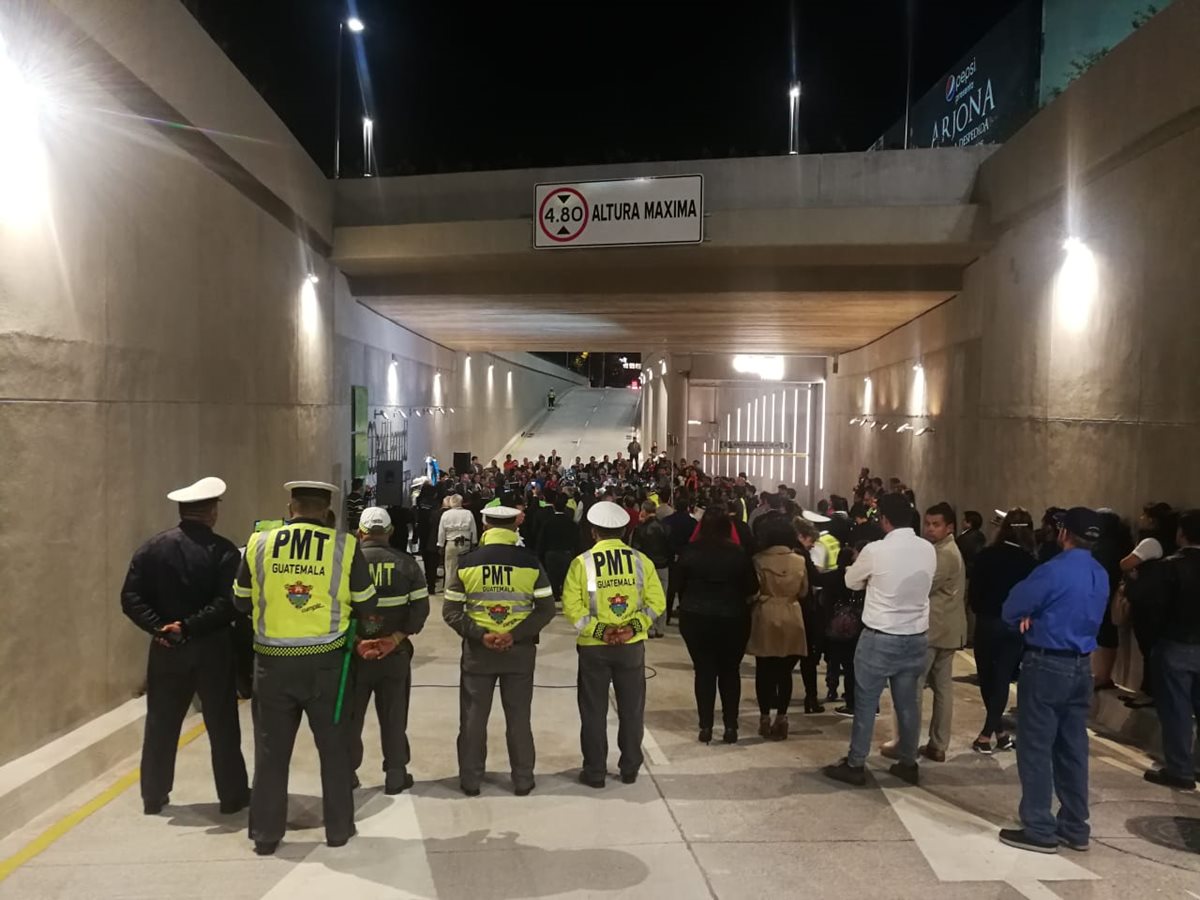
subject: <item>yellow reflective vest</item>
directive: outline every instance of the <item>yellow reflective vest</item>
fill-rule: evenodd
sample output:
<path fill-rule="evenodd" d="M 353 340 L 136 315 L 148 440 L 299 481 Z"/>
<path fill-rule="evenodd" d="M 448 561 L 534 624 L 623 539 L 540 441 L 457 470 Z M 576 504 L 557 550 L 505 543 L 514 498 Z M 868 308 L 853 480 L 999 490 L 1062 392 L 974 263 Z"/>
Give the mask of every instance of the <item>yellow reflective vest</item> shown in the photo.
<path fill-rule="evenodd" d="M 837 568 L 838 558 L 840 553 L 841 545 L 837 538 L 828 532 L 820 533 L 818 540 L 826 550 L 826 561 L 825 570 L 831 571 Z"/>
<path fill-rule="evenodd" d="M 457 576 L 447 583 L 443 598 L 446 604 L 462 604 L 466 617 L 485 632 L 502 633 L 511 632 L 534 612 L 536 600 L 548 601 L 553 595 L 548 578 L 533 554 L 517 546 L 518 532 L 503 528 L 490 528 L 482 534 L 479 548 L 459 557 Z M 444 608 L 444 618 L 450 612 Z"/>
<path fill-rule="evenodd" d="M 562 599 L 564 616 L 574 625 L 577 633 L 577 644 L 581 646 L 604 645 L 604 632 L 610 628 L 632 627 L 634 634 L 629 643 L 644 641 L 649 628 L 666 610 L 665 594 L 653 563 L 643 554 L 632 549 L 619 539 L 606 539 L 598 542 L 588 551 L 575 558 L 571 563 L 565 579 Z"/>
<path fill-rule="evenodd" d="M 344 647 L 352 604 L 376 605 L 376 591 L 356 538 L 303 518 L 269 530 L 251 534 L 233 590 L 236 606 L 252 615 L 254 627 L 254 651 L 268 656 L 307 656 Z"/>

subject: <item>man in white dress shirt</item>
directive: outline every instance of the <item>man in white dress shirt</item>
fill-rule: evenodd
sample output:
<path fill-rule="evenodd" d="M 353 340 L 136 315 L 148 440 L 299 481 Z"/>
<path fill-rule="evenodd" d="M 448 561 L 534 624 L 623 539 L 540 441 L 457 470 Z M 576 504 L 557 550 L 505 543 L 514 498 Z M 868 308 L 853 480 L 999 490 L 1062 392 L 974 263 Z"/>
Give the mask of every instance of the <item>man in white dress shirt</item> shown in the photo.
<path fill-rule="evenodd" d="M 885 538 L 864 547 L 857 560 L 845 570 L 845 584 L 851 590 L 865 589 L 863 631 L 853 660 L 856 683 L 852 736 L 847 757 L 823 770 L 826 777 L 857 786 L 866 783 L 865 760 L 870 750 L 880 697 L 885 684 L 889 684 L 899 726 L 899 760 L 888 771 L 912 785 L 918 782 L 917 756 L 920 730 L 918 683 L 925 673 L 929 619 L 929 595 L 936 567 L 936 554 L 933 546 L 913 531 L 914 509 L 903 495 L 888 494 L 879 499 L 878 507 Z"/>

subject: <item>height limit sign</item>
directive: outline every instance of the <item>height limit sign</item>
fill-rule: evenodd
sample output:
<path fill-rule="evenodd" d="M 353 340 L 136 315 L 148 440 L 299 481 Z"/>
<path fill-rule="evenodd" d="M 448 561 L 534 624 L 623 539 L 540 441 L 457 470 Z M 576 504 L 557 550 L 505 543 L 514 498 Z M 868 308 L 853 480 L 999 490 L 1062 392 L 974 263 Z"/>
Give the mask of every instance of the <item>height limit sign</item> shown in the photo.
<path fill-rule="evenodd" d="M 577 183 L 535 184 L 534 213 L 534 247 L 540 249 L 641 245 L 700 243 L 703 239 L 703 178 L 699 175 L 648 177 Z"/>

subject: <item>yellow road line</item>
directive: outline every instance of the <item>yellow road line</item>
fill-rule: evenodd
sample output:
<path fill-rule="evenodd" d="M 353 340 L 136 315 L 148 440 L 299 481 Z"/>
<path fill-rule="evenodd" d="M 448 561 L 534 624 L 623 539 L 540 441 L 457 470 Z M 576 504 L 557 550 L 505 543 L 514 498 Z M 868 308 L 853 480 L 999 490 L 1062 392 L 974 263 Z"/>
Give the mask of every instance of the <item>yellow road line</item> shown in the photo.
<path fill-rule="evenodd" d="M 21 866 L 47 849 L 85 819 L 105 806 L 138 781 L 140 776 L 140 769 L 136 768 L 121 777 L 113 784 L 79 808 L 71 812 L 50 826 L 17 852 L 0 863 L 0 882 L 2 882 Z M 180 737 L 178 747 L 182 749 L 206 732 L 204 725 L 200 723 Z"/>

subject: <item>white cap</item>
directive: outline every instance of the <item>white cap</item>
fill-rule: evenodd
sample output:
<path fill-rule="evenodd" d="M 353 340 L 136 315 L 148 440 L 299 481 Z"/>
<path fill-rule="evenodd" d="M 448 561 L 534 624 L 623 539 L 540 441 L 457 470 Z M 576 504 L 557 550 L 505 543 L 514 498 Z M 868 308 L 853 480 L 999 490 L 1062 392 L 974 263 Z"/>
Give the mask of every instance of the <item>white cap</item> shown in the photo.
<path fill-rule="evenodd" d="M 803 518 L 808 521 L 816 524 L 827 523 L 831 521 L 830 518 L 809 510 L 804 510 L 802 514 Z"/>
<path fill-rule="evenodd" d="M 495 506 L 493 507 L 485 507 L 482 511 L 483 517 L 488 520 L 505 521 L 515 520 L 520 514 L 520 510 L 511 507 L 503 506 Z"/>
<path fill-rule="evenodd" d="M 600 501 L 593 505 L 587 513 L 587 521 L 598 527 L 607 529 L 624 528 L 628 523 L 630 518 L 628 512 L 616 503 L 609 501 Z"/>
<path fill-rule="evenodd" d="M 997 508 L 993 510 L 997 520 L 1002 520 L 1007 516 L 1007 511 Z"/>
<path fill-rule="evenodd" d="M 392 525 L 390 516 L 384 508 L 378 507 L 369 507 L 363 511 L 360 517 L 359 526 L 360 531 L 367 532 L 375 530 L 387 531 L 391 529 Z"/>
<path fill-rule="evenodd" d="M 334 485 L 329 483 L 318 481 L 313 481 L 302 480 L 298 481 L 292 481 L 285 484 L 284 489 L 290 492 L 299 489 L 304 489 L 324 491 L 328 492 L 332 494 L 338 492 L 338 488 Z"/>
<path fill-rule="evenodd" d="M 168 500 L 179 503 L 197 503 L 222 497 L 227 488 L 226 484 L 222 479 L 215 477 L 205 477 L 188 486 L 171 491 L 167 496 Z"/>

